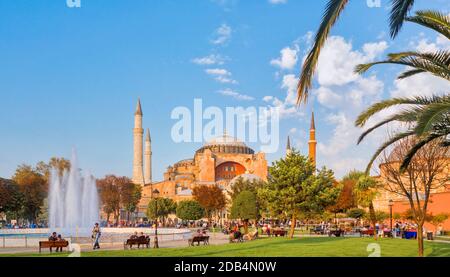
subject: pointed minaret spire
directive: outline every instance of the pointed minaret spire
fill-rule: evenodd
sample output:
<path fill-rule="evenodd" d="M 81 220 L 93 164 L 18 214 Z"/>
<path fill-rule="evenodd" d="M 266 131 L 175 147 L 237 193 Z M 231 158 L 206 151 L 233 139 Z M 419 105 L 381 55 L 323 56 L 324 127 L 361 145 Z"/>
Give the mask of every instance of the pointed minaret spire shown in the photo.
<path fill-rule="evenodd" d="M 151 142 L 151 137 L 149 129 L 147 127 L 147 131 L 146 140 L 147 141 Z"/>
<path fill-rule="evenodd" d="M 141 115 L 141 116 L 143 115 L 141 105 L 140 98 L 138 98 L 138 102 L 137 103 L 135 115 Z"/>
<path fill-rule="evenodd" d="M 316 166 L 316 148 L 317 144 L 316 137 L 316 128 L 315 123 L 314 112 L 312 112 L 311 124 L 310 131 L 310 136 L 308 144 L 309 144 L 309 158 L 315 168 Z"/>
<path fill-rule="evenodd" d="M 152 155 L 151 142 L 151 138 L 149 129 L 147 129 L 147 133 L 145 143 L 145 150 L 144 154 L 145 158 L 145 168 L 144 172 L 145 180 L 145 185 L 153 184 L 152 183 Z"/>
<path fill-rule="evenodd" d="M 286 152 L 286 156 L 290 155 L 292 152 L 291 144 L 290 140 L 290 136 L 289 135 L 287 139 Z"/>
<path fill-rule="evenodd" d="M 143 167 L 143 138 L 144 130 L 142 127 L 142 123 L 143 117 L 140 100 L 138 100 L 136 111 L 134 117 L 133 142 L 133 175 L 132 180 L 134 184 L 144 185 L 145 181 L 144 182 Z"/>

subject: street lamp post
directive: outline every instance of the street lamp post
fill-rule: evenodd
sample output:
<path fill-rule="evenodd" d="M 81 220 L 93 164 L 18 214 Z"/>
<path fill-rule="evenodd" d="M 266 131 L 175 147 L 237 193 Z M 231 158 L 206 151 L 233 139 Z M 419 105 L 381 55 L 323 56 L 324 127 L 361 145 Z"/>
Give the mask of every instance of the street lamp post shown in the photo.
<path fill-rule="evenodd" d="M 393 208 L 394 202 L 391 198 L 389 201 L 389 203 L 390 215 L 390 229 L 392 236 L 393 234 Z"/>
<path fill-rule="evenodd" d="M 155 213 L 156 217 L 155 222 L 155 233 L 154 244 L 154 248 L 159 248 L 158 237 L 158 203 L 159 191 L 156 189 L 152 191 L 152 196 L 154 197 L 155 203 Z"/>

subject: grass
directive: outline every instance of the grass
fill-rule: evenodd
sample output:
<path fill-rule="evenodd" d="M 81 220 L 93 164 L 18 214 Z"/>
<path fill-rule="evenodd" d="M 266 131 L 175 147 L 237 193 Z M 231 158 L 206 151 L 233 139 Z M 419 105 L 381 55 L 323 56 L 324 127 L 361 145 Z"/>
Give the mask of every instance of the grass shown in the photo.
<path fill-rule="evenodd" d="M 82 257 L 366 257 L 371 253 L 366 250 L 368 245 L 372 243 L 379 243 L 382 257 L 417 257 L 417 242 L 413 240 L 387 239 L 382 239 L 375 241 L 371 238 L 296 238 L 291 240 L 284 238 L 266 238 L 250 242 L 212 246 L 206 246 L 183 248 L 170 248 L 135 250 L 120 250 L 89 252 L 82 253 Z M 432 257 L 450 257 L 450 244 L 442 243 L 425 242 L 425 256 Z M 8 256 L 52 257 L 64 257 L 68 254 L 54 254 L 17 254 Z"/>
<path fill-rule="evenodd" d="M 438 240 L 446 241 L 450 241 L 450 236 L 436 236 L 435 239 Z"/>

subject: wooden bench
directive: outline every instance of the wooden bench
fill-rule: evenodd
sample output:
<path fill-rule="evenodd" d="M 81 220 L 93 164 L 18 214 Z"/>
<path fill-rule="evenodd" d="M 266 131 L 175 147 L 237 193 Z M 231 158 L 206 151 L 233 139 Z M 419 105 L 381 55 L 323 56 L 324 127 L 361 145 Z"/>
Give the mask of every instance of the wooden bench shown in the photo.
<path fill-rule="evenodd" d="M 272 233 L 272 235 L 276 237 L 280 236 L 283 237 L 287 235 L 287 231 L 285 230 L 273 230 Z"/>
<path fill-rule="evenodd" d="M 340 229 L 336 230 L 330 230 L 328 234 L 330 238 L 332 236 L 338 237 L 342 237 L 340 236 L 344 237 L 345 231 L 343 230 Z"/>
<path fill-rule="evenodd" d="M 194 236 L 194 237 L 188 240 L 189 246 L 194 246 L 194 242 L 195 244 L 196 242 L 199 247 L 201 241 L 202 243 L 203 241 L 204 245 L 209 245 L 209 236 Z"/>
<path fill-rule="evenodd" d="M 69 242 L 67 241 L 40 241 L 39 244 L 39 253 L 41 253 L 41 249 L 44 248 L 49 248 L 50 250 L 50 252 L 52 252 L 52 248 L 66 248 L 69 246 Z"/>
<path fill-rule="evenodd" d="M 150 247 L 150 238 L 148 237 L 141 237 L 143 238 L 127 239 L 126 243 L 125 241 L 124 244 L 124 249 L 130 248 L 131 249 L 133 245 L 137 245 L 139 249 L 141 245 L 147 246 L 145 247 L 148 248 Z"/>

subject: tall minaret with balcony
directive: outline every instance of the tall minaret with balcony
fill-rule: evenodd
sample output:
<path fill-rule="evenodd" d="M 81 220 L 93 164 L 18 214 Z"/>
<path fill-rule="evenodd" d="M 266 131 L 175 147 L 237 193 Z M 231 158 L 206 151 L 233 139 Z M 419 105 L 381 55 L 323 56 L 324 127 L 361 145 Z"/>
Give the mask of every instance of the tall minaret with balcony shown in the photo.
<path fill-rule="evenodd" d="M 149 129 L 147 129 L 147 133 L 145 143 L 145 153 L 144 151 L 145 159 L 145 168 L 144 172 L 145 180 L 145 184 L 147 185 L 152 183 L 152 158 L 151 141 L 151 137 Z"/>
<path fill-rule="evenodd" d="M 291 144 L 289 135 L 287 139 L 286 152 L 286 157 L 290 155 L 292 152 Z"/>
<path fill-rule="evenodd" d="M 316 131 L 315 124 L 314 111 L 312 114 L 310 130 L 310 138 L 308 143 L 309 147 L 309 156 L 310 160 L 314 166 L 315 168 L 316 166 L 316 148 L 317 144 L 316 137 Z"/>
<path fill-rule="evenodd" d="M 142 123 L 143 115 L 140 100 L 138 100 L 135 115 L 134 121 L 133 138 L 134 151 L 133 166 L 133 175 L 132 179 L 133 183 L 137 184 L 144 185 L 143 166 L 143 137 L 144 131 L 142 127 Z"/>

